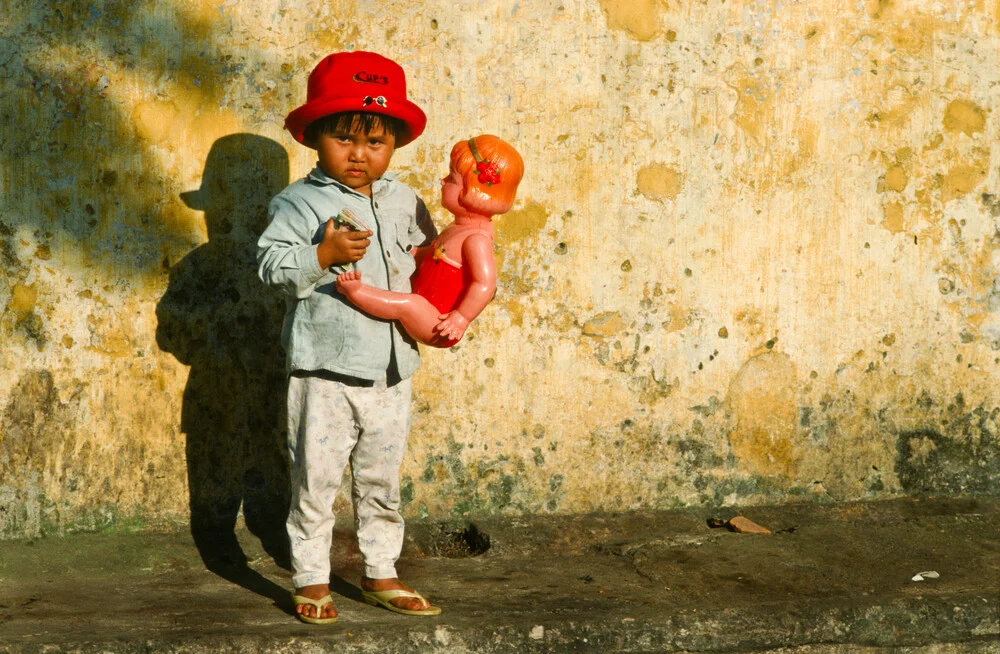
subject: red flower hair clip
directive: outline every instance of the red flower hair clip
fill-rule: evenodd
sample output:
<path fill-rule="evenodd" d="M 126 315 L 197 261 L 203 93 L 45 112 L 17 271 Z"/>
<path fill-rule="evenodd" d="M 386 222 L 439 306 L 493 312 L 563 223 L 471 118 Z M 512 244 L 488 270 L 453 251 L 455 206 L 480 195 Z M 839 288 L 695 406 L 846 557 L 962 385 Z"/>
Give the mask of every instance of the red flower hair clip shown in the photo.
<path fill-rule="evenodd" d="M 476 167 L 478 174 L 478 181 L 481 183 L 485 183 L 489 186 L 499 183 L 501 179 L 499 168 L 495 162 L 488 161 L 485 161 L 477 163 Z"/>
<path fill-rule="evenodd" d="M 501 174 L 498 166 L 496 162 L 488 160 L 481 156 L 476 146 L 474 139 L 468 139 L 468 145 L 476 163 L 476 170 L 478 174 L 478 181 L 489 186 L 500 183 L 501 179 Z"/>

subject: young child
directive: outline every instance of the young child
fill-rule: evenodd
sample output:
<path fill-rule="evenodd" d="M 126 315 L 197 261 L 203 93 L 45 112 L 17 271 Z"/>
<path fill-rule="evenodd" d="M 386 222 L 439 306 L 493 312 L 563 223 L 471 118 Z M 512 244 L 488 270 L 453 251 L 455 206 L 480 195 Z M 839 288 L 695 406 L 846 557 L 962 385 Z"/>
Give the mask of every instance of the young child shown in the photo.
<path fill-rule="evenodd" d="M 359 547 L 364 561 L 363 596 L 367 602 L 409 615 L 436 615 L 441 611 L 400 581 L 394 567 L 403 543 L 399 474 L 409 427 L 412 376 L 420 362 L 415 342 L 394 323 L 375 319 L 357 310 L 334 290 L 336 277 L 352 265 L 373 287 L 407 293 L 416 264 L 409 250 L 430 243 L 436 233 L 425 206 L 413 190 L 386 173 L 394 149 L 415 140 L 425 128 L 426 115 L 406 97 L 405 73 L 398 64 L 372 52 L 330 54 L 309 75 L 307 102 L 287 115 L 285 126 L 298 141 L 318 152 L 318 166 L 276 196 L 269 207 L 270 223 L 258 241 L 259 276 L 268 286 L 284 291 L 287 307 L 281 336 L 288 367 L 288 444 L 291 463 L 292 500 L 288 522 L 296 613 L 301 620 L 320 625 L 337 620 L 329 589 L 334 500 L 347 463 L 353 474 L 352 496 Z M 365 229 L 341 232 L 334 217 L 349 213 Z"/>
<path fill-rule="evenodd" d="M 483 135 L 457 143 L 452 149 L 449 175 L 442 180 L 441 202 L 456 218 L 429 247 L 414 250 L 418 268 L 412 283 L 414 293 L 405 295 L 362 284 L 362 273 L 356 269 L 343 273 L 337 278 L 337 290 L 345 294 L 354 305 L 375 317 L 400 321 L 407 332 L 419 342 L 439 347 L 450 347 L 461 339 L 469 325 L 495 296 L 497 271 L 493 250 L 494 235 L 491 216 L 509 211 L 524 170 L 523 160 L 513 147 L 495 136 Z"/>

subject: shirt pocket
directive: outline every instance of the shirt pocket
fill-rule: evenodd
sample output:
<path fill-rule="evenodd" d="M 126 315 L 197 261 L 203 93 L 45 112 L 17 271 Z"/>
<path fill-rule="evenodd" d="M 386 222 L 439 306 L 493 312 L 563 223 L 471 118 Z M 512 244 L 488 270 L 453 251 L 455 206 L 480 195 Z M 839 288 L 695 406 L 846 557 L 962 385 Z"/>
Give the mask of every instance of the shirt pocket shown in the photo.
<path fill-rule="evenodd" d="M 392 256 L 394 262 L 394 266 L 397 270 L 396 274 L 407 279 L 411 277 L 416 268 L 415 260 L 411 253 L 413 246 L 406 231 L 398 229 L 394 241 L 395 247 L 395 251 Z"/>
<path fill-rule="evenodd" d="M 297 305 L 290 336 L 290 349 L 297 354 L 297 362 L 300 368 L 313 369 L 324 367 L 341 356 L 344 351 L 356 341 L 356 325 L 351 316 L 357 311 L 331 288 L 323 292 L 315 293 Z"/>
<path fill-rule="evenodd" d="M 315 321 L 295 320 L 289 331 L 287 349 L 289 356 L 290 368 L 306 370 L 329 369 L 339 361 L 349 344 L 350 337 L 344 330 L 341 321 Z"/>

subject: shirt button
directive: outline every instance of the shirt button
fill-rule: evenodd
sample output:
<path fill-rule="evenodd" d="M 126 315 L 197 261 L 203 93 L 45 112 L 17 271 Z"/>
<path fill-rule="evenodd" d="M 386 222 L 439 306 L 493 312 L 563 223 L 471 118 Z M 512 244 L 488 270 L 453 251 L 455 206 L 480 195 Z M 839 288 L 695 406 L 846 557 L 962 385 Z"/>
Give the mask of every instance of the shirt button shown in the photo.
<path fill-rule="evenodd" d="M 391 258 L 390 250 L 389 252 L 387 249 L 386 253 L 386 257 L 388 258 Z"/>
<path fill-rule="evenodd" d="M 375 202 L 373 203 L 375 208 L 378 208 L 379 206 L 377 202 Z"/>

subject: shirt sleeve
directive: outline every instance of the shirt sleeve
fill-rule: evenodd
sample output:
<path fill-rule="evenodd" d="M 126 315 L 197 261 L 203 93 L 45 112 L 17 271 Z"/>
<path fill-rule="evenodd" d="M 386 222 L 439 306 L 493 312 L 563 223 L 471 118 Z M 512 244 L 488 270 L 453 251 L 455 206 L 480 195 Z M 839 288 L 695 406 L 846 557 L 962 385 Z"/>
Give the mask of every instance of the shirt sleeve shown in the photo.
<path fill-rule="evenodd" d="M 316 226 L 294 202 L 279 195 L 269 205 L 269 225 L 258 240 L 257 249 L 258 275 L 264 283 L 298 299 L 304 299 L 310 295 L 318 282 L 327 273 L 320 267 L 317 255 Z"/>
<path fill-rule="evenodd" d="M 424 246 L 431 243 L 438 233 L 424 202 L 418 195 L 416 198 L 416 208 L 414 220 L 409 227 L 408 236 L 411 245 L 415 247 Z"/>

